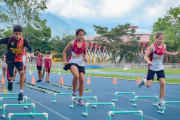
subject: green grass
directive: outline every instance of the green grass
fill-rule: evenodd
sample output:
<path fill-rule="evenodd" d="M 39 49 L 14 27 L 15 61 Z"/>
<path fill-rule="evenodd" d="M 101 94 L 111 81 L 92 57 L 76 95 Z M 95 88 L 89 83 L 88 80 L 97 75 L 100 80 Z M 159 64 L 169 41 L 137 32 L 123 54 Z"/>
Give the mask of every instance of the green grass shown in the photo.
<path fill-rule="evenodd" d="M 113 79 L 115 77 L 119 79 L 135 80 L 139 79 L 138 78 L 138 76 L 125 76 L 114 74 L 103 74 L 89 73 L 84 74 L 87 76 L 93 76 L 104 77 L 108 77 Z M 113 70 L 113 72 L 123 72 L 138 73 L 147 73 L 147 69 L 140 68 L 136 69 L 128 70 L 125 71 L 121 69 L 116 69 L 106 68 L 104 69 L 85 69 L 88 70 L 92 70 L 111 71 Z M 179 69 L 165 69 L 165 73 L 167 74 L 174 75 L 180 75 Z M 168 79 L 167 77 L 166 82 L 167 83 L 169 83 L 180 84 L 180 79 Z M 61 69 L 60 73 L 72 74 L 71 73 L 70 71 L 62 71 Z M 58 69 L 52 69 L 51 73 L 52 72 L 58 73 Z M 38 69 L 31 69 L 32 71 L 36 71 Z M 159 81 L 155 79 L 154 82 L 158 82 Z"/>
<path fill-rule="evenodd" d="M 118 72 L 122 72 L 137 73 L 147 73 L 148 69 L 146 68 L 134 68 L 130 70 L 125 70 L 118 68 L 105 68 L 103 69 L 85 69 L 88 70 L 92 70 L 105 71 Z M 165 73 L 165 74 L 174 75 L 180 75 L 180 69 L 175 69 L 169 68 L 171 69 L 164 69 Z"/>

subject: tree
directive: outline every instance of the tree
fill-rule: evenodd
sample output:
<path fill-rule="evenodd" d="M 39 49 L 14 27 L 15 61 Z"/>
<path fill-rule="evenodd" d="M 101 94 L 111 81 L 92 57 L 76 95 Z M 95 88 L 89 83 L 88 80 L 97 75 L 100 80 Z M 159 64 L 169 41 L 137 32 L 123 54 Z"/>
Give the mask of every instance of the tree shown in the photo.
<path fill-rule="evenodd" d="M 12 31 L 9 29 L 11 28 L 7 28 L 6 32 L 4 29 L 1 29 L 0 32 L 0 39 L 8 37 L 12 35 Z M 0 44 L 0 51 L 1 55 L 5 52 L 7 52 L 7 45 L 3 44 Z"/>
<path fill-rule="evenodd" d="M 164 42 L 166 45 L 166 50 L 172 52 L 176 51 L 180 51 L 180 33 L 179 35 L 180 31 L 180 4 L 179 6 L 174 8 L 169 8 L 171 9 L 167 11 L 166 15 L 161 18 L 158 18 L 158 21 L 154 23 L 153 28 L 153 32 L 152 30 L 153 35 L 151 37 L 152 42 L 154 42 L 154 37 L 156 33 L 156 32 L 161 31 L 165 34 L 165 42 Z M 177 62 L 177 61 L 179 57 L 180 56 L 174 56 L 168 59 L 171 60 L 168 62 Z"/>
<path fill-rule="evenodd" d="M 34 24 L 38 22 L 36 21 L 40 14 L 39 13 L 40 11 L 44 11 L 47 8 L 46 5 L 47 0 L 0 0 L 0 2 L 1 2 L 5 3 L 6 7 L 2 6 L 0 6 L 0 22 L 4 23 L 7 27 L 8 26 L 12 27 L 17 24 L 23 26 L 23 27 L 27 27 L 30 24 Z"/>
<path fill-rule="evenodd" d="M 74 35 L 66 35 L 64 34 L 62 39 L 61 39 L 58 37 L 51 38 L 53 39 L 51 41 L 57 44 L 54 44 L 54 50 L 57 54 L 54 56 L 52 57 L 62 58 L 63 57 L 63 53 L 62 55 L 64 49 L 71 41 L 76 39 L 76 36 Z M 68 51 L 66 57 L 67 55 L 67 59 L 70 54 L 70 51 Z"/>
<path fill-rule="evenodd" d="M 35 49 L 40 48 L 42 53 L 45 53 L 47 51 L 51 51 L 53 48 L 50 40 L 51 36 L 51 31 L 50 27 L 47 27 L 46 24 L 46 20 L 40 20 L 36 25 L 35 27 L 37 28 L 35 30 L 34 26 L 30 25 L 27 26 L 29 27 L 24 27 L 23 30 L 23 37 L 29 40 L 30 43 L 34 50 L 37 50 Z"/>
<path fill-rule="evenodd" d="M 139 51 L 137 50 L 138 44 L 137 40 L 139 38 L 134 35 L 135 31 L 135 29 L 129 29 L 130 25 L 131 24 L 126 24 L 124 25 L 118 25 L 118 26 L 114 28 L 110 28 L 112 29 L 108 31 L 108 29 L 107 27 L 103 27 L 94 25 L 95 30 L 97 34 L 101 35 L 101 36 L 96 38 L 94 41 L 101 45 L 106 46 L 107 48 L 108 53 L 112 53 L 112 57 L 111 61 L 114 63 L 116 60 L 117 56 L 120 56 L 119 63 L 125 58 L 126 60 L 126 62 L 130 62 L 134 61 L 134 57 L 136 57 Z M 123 37 L 127 37 L 130 41 L 123 43 Z"/>

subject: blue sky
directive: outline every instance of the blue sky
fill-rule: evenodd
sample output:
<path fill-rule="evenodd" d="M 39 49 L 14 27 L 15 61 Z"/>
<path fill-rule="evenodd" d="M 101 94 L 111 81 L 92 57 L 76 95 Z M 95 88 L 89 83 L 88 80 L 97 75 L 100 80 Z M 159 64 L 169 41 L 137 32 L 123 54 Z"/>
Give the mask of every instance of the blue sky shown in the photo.
<path fill-rule="evenodd" d="M 93 23 L 107 25 L 111 24 L 115 26 L 119 24 L 131 23 L 131 24 L 139 27 L 138 31 L 142 33 L 151 33 L 152 28 L 153 24 L 157 21 L 158 17 L 163 17 L 166 13 L 166 11 L 172 7 L 176 7 L 180 4 L 180 0 L 48 0 L 48 5 L 47 3 L 48 8 L 47 11 L 61 18 L 72 19 L 77 20 L 84 23 L 95 24 Z"/>

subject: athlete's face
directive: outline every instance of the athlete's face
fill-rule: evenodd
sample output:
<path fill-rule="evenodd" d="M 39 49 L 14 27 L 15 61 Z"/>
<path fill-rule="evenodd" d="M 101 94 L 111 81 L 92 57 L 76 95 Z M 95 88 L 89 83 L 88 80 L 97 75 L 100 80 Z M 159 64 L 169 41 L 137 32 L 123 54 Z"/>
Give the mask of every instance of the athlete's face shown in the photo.
<path fill-rule="evenodd" d="M 84 40 L 85 33 L 82 31 L 81 30 L 77 36 L 76 34 L 77 39 L 80 40 Z"/>
<path fill-rule="evenodd" d="M 164 35 L 160 35 L 157 39 L 156 37 L 156 43 L 159 45 L 163 44 L 165 38 Z"/>
<path fill-rule="evenodd" d="M 40 53 L 37 49 L 36 52 L 38 55 Z"/>
<path fill-rule="evenodd" d="M 22 32 L 13 32 L 13 37 L 14 35 L 15 39 L 19 41 L 20 40 L 22 36 Z"/>
<path fill-rule="evenodd" d="M 50 54 L 47 54 L 47 58 L 50 58 Z"/>

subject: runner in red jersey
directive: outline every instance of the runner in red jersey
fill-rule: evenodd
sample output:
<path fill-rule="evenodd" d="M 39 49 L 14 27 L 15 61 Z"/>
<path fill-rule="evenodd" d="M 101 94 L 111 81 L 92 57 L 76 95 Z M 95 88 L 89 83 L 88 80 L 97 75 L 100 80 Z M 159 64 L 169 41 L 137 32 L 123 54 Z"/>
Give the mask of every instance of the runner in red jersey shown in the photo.
<path fill-rule="evenodd" d="M 86 53 L 88 47 L 88 43 L 84 40 L 84 35 L 86 35 L 85 31 L 82 29 L 78 29 L 76 32 L 76 40 L 71 41 L 66 47 L 63 52 L 64 66 L 65 64 L 64 70 L 66 70 L 70 69 L 74 77 L 73 80 L 73 96 L 77 96 L 76 92 L 78 84 L 78 80 L 79 82 L 79 95 L 80 97 L 83 96 L 84 86 L 84 73 L 85 75 L 84 61 L 87 62 L 88 60 Z M 66 52 L 69 50 L 71 50 L 70 56 L 67 62 L 66 57 Z M 85 104 L 82 99 L 79 99 L 78 101 L 80 105 L 85 105 Z M 76 105 L 77 101 L 76 99 L 75 99 L 73 101 Z"/>
<path fill-rule="evenodd" d="M 5 38 L 0 40 L 0 44 L 6 44 L 7 46 L 7 57 L 6 55 L 7 70 L 8 88 L 9 91 L 12 91 L 13 89 L 13 75 L 14 65 L 17 68 L 20 74 L 20 92 L 18 98 L 18 102 L 21 103 L 25 100 L 23 98 L 23 94 L 24 78 L 25 80 L 24 76 L 22 55 L 24 50 L 24 47 L 27 47 L 31 53 L 31 57 L 34 57 L 34 54 L 31 47 L 30 46 L 27 40 L 22 37 L 22 27 L 19 25 L 15 25 L 13 28 L 13 37 L 11 37 Z"/>
<path fill-rule="evenodd" d="M 45 58 L 45 62 L 46 76 L 46 84 L 49 84 L 49 77 L 52 66 L 52 61 L 50 57 L 51 53 L 52 52 L 47 52 L 46 54 L 47 58 Z"/>
<path fill-rule="evenodd" d="M 42 64 L 44 55 L 42 54 L 40 49 L 36 49 L 36 53 L 38 54 L 36 62 L 38 73 L 39 79 L 35 82 L 42 82 Z"/>

